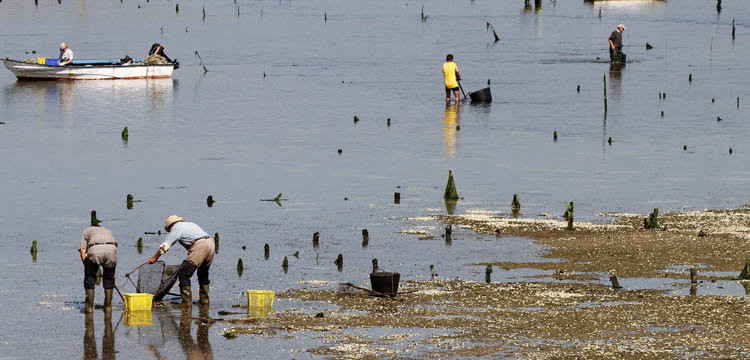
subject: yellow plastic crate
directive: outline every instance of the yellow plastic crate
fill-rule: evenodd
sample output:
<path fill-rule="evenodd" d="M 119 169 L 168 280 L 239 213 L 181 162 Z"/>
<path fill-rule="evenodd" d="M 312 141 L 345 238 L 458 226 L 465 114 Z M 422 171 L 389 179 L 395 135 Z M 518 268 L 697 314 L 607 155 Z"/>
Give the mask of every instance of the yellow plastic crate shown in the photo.
<path fill-rule="evenodd" d="M 126 311 L 125 316 L 125 325 L 128 326 L 140 327 L 143 326 L 152 326 L 153 324 L 152 312 L 150 311 Z"/>
<path fill-rule="evenodd" d="M 248 318 L 264 318 L 272 316 L 274 312 L 272 308 L 264 307 L 249 307 L 247 313 Z"/>
<path fill-rule="evenodd" d="M 152 307 L 153 295 L 146 293 L 127 293 L 123 294 L 125 305 L 126 310 L 131 311 L 150 311 Z"/>
<path fill-rule="evenodd" d="M 274 290 L 247 290 L 248 304 L 248 309 L 256 307 L 264 308 L 268 308 L 272 309 L 274 300 Z"/>
<path fill-rule="evenodd" d="M 45 65 L 46 61 L 46 58 L 44 57 L 38 57 L 37 60 L 37 64 L 44 65 Z"/>

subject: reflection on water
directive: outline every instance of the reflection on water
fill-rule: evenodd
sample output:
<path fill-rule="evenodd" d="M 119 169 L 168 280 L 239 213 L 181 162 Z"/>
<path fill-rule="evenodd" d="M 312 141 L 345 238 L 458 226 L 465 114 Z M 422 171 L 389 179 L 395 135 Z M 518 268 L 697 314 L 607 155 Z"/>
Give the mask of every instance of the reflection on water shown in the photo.
<path fill-rule="evenodd" d="M 98 99 L 102 102 L 120 101 L 124 103 L 135 102 L 131 99 L 139 99 L 138 103 L 141 103 L 140 99 L 147 99 L 151 104 L 152 109 L 159 109 L 172 101 L 178 81 L 173 79 L 146 79 L 144 80 L 103 80 L 81 81 L 16 81 L 6 86 L 4 93 L 4 103 L 7 105 L 21 97 L 34 99 L 35 109 L 42 112 L 59 109 L 64 114 L 68 114 L 73 110 L 75 98 Z"/>
<path fill-rule="evenodd" d="M 446 104 L 445 111 L 443 129 L 443 140 L 445 157 L 446 156 L 450 158 L 455 158 L 456 142 L 456 135 L 457 131 L 456 126 L 458 126 L 460 102 L 452 104 Z"/>
<path fill-rule="evenodd" d="M 156 359 L 167 359 L 165 355 L 168 351 L 165 346 L 175 340 L 180 344 L 180 347 L 186 359 L 213 359 L 213 351 L 209 339 L 209 330 L 213 320 L 208 317 L 208 308 L 202 308 L 198 318 L 193 318 L 193 308 L 188 308 L 180 311 L 179 315 L 174 314 L 171 310 L 165 309 L 159 309 L 156 313 L 158 320 L 158 326 L 153 327 L 150 336 L 139 337 L 139 343 L 147 347 Z M 197 323 L 197 332 L 195 338 L 191 335 L 193 322 Z"/>
<path fill-rule="evenodd" d="M 93 313 L 85 313 L 85 328 L 83 340 L 83 359 L 99 359 L 97 348 L 96 338 L 95 334 L 94 315 Z M 112 312 L 104 312 L 104 330 L 101 342 L 102 354 L 101 359 L 115 359 L 115 338 L 112 323 Z"/>
<path fill-rule="evenodd" d="M 622 63 L 610 63 L 609 75 L 610 81 L 609 86 L 611 94 L 619 97 L 622 92 L 622 74 L 626 68 L 626 64 Z"/>
<path fill-rule="evenodd" d="M 584 4 L 588 5 L 598 12 L 601 9 L 605 9 L 623 11 L 641 11 L 645 10 L 648 11 L 662 8 L 665 6 L 666 0 L 584 0 Z"/>

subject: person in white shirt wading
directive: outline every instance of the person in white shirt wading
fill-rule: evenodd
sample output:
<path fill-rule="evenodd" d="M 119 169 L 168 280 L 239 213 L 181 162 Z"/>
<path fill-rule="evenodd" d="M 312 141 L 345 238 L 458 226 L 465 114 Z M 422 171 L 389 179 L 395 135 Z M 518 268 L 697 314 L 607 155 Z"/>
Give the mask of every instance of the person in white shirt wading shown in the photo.
<path fill-rule="evenodd" d="M 166 239 L 154 256 L 149 259 L 149 263 L 153 264 L 178 241 L 188 252 L 187 257 L 182 263 L 178 271 L 180 291 L 182 302 L 179 307 L 192 307 L 192 295 L 190 279 L 196 270 L 200 287 L 199 306 L 209 306 L 209 270 L 213 260 L 215 251 L 214 243 L 208 234 L 196 224 L 191 222 L 185 222 L 183 218 L 176 215 L 172 215 L 167 218 L 164 229 L 169 233 Z"/>

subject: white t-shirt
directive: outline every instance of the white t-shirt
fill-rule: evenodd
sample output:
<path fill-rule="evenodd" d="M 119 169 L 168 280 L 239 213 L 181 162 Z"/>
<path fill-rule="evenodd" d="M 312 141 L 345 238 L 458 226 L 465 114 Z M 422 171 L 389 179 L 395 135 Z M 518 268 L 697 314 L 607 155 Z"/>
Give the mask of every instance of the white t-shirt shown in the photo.
<path fill-rule="evenodd" d="M 61 62 L 64 61 L 72 60 L 73 58 L 73 51 L 69 48 L 67 48 L 62 54 L 59 59 Z"/>

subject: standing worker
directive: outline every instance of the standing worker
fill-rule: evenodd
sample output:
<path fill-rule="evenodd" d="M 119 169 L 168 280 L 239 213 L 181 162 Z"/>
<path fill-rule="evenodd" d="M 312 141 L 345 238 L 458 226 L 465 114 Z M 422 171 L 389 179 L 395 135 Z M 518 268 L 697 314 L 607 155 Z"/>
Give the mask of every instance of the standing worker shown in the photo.
<path fill-rule="evenodd" d="M 447 54 L 446 61 L 443 65 L 443 72 L 445 80 L 445 86 L 446 102 L 449 103 L 450 99 L 451 92 L 453 92 L 455 99 L 456 103 L 459 103 L 460 99 L 459 94 L 459 83 L 458 83 L 461 79 L 457 65 L 453 60 L 453 54 Z"/>
<path fill-rule="evenodd" d="M 68 46 L 68 42 L 64 42 L 60 44 L 59 66 L 63 66 L 67 65 L 72 64 L 74 56 L 73 57 L 73 52 Z"/>
<path fill-rule="evenodd" d="M 619 24 L 616 30 L 612 32 L 608 40 L 609 44 L 610 58 L 611 62 L 616 62 L 620 61 L 624 62 L 625 58 L 625 54 L 621 53 L 622 47 L 622 34 L 626 29 L 623 24 Z"/>
<path fill-rule="evenodd" d="M 96 280 L 98 270 L 100 266 L 103 268 L 103 277 L 102 282 L 105 294 L 104 307 L 105 312 L 111 312 L 111 307 L 113 291 L 115 284 L 115 275 L 117 260 L 117 242 L 109 229 L 99 226 L 92 226 L 84 229 L 80 242 L 80 254 L 81 260 L 84 266 L 84 287 L 86 295 L 85 306 L 85 311 L 89 313 L 93 312 Z"/>
<path fill-rule="evenodd" d="M 191 222 L 185 222 L 183 218 L 176 215 L 172 215 L 167 218 L 164 229 L 169 233 L 166 239 L 154 256 L 149 261 L 152 265 L 178 241 L 188 252 L 187 257 L 182 263 L 178 271 L 180 291 L 182 301 L 181 307 L 192 307 L 192 296 L 190 279 L 197 269 L 200 288 L 199 306 L 209 306 L 209 269 L 213 261 L 215 250 L 214 243 L 207 233 L 196 224 Z"/>

